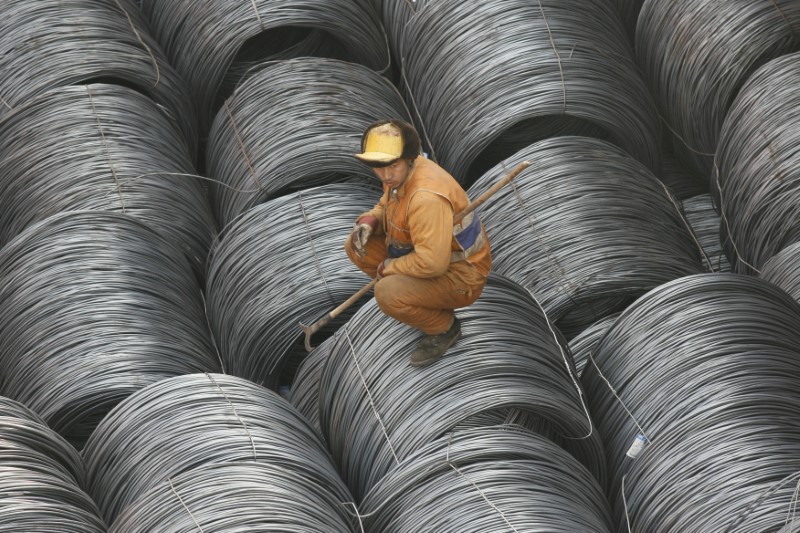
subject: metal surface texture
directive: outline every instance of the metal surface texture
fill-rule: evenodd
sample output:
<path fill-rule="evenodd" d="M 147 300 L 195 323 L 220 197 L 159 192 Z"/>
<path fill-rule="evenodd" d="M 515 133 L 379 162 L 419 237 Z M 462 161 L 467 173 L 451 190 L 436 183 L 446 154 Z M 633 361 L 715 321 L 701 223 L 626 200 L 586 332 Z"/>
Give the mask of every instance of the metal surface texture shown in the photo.
<path fill-rule="evenodd" d="M 785 291 L 797 301 L 800 302 L 800 243 L 795 243 L 784 248 L 765 263 L 759 275 L 759 277 L 776 285 Z"/>
<path fill-rule="evenodd" d="M 581 376 L 588 362 L 590 357 L 594 352 L 601 339 L 618 318 L 621 313 L 614 313 L 603 318 L 592 324 L 585 329 L 569 341 L 569 347 L 572 354 L 578 376 Z"/>
<path fill-rule="evenodd" d="M 291 386 L 289 400 L 306 418 L 317 430 L 321 431 L 319 423 L 319 404 L 318 400 L 319 380 L 323 369 L 330 355 L 331 349 L 336 339 L 334 334 L 323 342 L 304 358 L 298 368 Z"/>
<path fill-rule="evenodd" d="M 714 207 L 711 195 L 707 193 L 689 198 L 681 202 L 685 215 L 691 226 L 693 231 L 704 251 L 703 260 L 705 269 L 710 272 L 731 272 L 731 267 L 720 240 L 720 217 Z"/>

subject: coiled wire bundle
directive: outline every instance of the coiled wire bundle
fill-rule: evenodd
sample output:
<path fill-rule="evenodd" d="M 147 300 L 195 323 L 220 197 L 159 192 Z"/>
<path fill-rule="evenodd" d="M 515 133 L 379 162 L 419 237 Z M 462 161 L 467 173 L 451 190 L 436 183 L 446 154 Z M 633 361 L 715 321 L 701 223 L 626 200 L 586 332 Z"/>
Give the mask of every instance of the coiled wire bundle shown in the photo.
<path fill-rule="evenodd" d="M 707 193 L 682 200 L 682 206 L 687 220 L 704 251 L 703 260 L 705 269 L 710 272 L 730 272 L 731 268 L 720 241 L 720 218 L 713 205 L 711 195 Z"/>
<path fill-rule="evenodd" d="M 126 0 L 4 0 L 0 28 L 0 70 L 4 73 L 0 80 L 0 116 L 24 103 L 32 97 L 52 88 L 99 81 L 130 87 L 147 96 L 160 106 L 180 131 L 192 157 L 197 154 L 197 127 L 185 83 L 166 61 L 158 45 L 150 36 L 135 2 Z"/>
<path fill-rule="evenodd" d="M 345 254 L 344 243 L 358 216 L 376 204 L 380 197 L 379 190 L 358 184 L 333 184 L 278 198 L 251 209 L 229 226 L 210 256 L 207 290 L 209 320 L 226 372 L 274 388 L 280 383 L 281 372 L 294 355 L 305 354 L 302 345 L 303 334 L 297 323 L 302 321 L 309 324 L 325 315 L 368 282 L 369 278 L 355 267 Z M 330 325 L 328 333 L 347 319 L 343 316 Z M 325 332 L 321 332 L 316 340 L 322 340 Z"/>
<path fill-rule="evenodd" d="M 730 0 L 700 0 L 689 2 L 649 0 L 645 2 L 639 15 L 636 37 L 636 55 L 647 82 L 670 132 L 679 159 L 697 172 L 702 180 L 710 178 L 718 139 L 730 105 L 742 85 L 756 67 L 773 58 L 800 48 L 800 4 L 795 0 Z M 751 116 L 752 121 L 762 116 L 759 111 Z"/>
<path fill-rule="evenodd" d="M 676 157 L 671 147 L 666 147 L 663 153 L 661 169 L 657 176 L 670 190 L 678 200 L 683 200 L 709 192 L 709 182 L 696 176 L 683 165 Z"/>
<path fill-rule="evenodd" d="M 496 426 L 448 434 L 426 445 L 411 455 L 376 485 L 365 499 L 360 509 L 365 518 L 365 530 L 371 532 L 395 533 L 419 531 L 422 523 L 427 531 L 455 532 L 476 531 L 550 531 L 612 532 L 611 521 L 607 502 L 600 486 L 587 469 L 562 449 L 538 435 L 513 426 Z"/>
<path fill-rule="evenodd" d="M 797 301 L 800 302 L 800 243 L 795 243 L 784 248 L 765 263 L 759 275 L 759 277 L 776 285 L 785 291 Z"/>
<path fill-rule="evenodd" d="M 0 250 L 0 346 L 0 393 L 32 408 L 54 429 L 79 448 L 96 424 L 116 403 L 147 384 L 173 375 L 219 368 L 204 315 L 201 291 L 184 256 L 160 235 L 133 217 L 105 211 L 59 213 L 30 227 Z"/>
<path fill-rule="evenodd" d="M 196 513 L 202 518 L 216 508 L 227 517 L 239 507 L 237 520 L 245 521 L 245 508 L 263 509 L 265 498 L 281 508 L 291 507 L 301 519 L 319 514 L 337 517 L 340 524 L 353 524 L 353 518 L 344 503 L 353 501 L 332 464 L 324 445 L 305 419 L 287 402 L 274 393 L 240 378 L 219 374 L 191 374 L 163 380 L 141 390 L 120 403 L 98 426 L 84 449 L 90 492 L 110 524 L 119 516 L 117 531 L 141 531 L 142 522 L 161 512 L 185 521 Z M 251 485 L 245 502 L 240 501 L 244 484 Z M 222 468 L 223 463 L 236 463 L 239 468 Z M 265 467 L 254 467 L 251 462 L 264 463 Z M 196 498 L 201 498 L 205 504 L 198 507 Z"/>
<path fill-rule="evenodd" d="M 330 336 L 303 359 L 297 370 L 291 385 L 289 400 L 305 417 L 315 429 L 321 431 L 319 420 L 319 403 L 318 399 L 319 381 L 322 371 L 330 356 L 330 352 L 333 346 L 337 332 L 334 336 Z"/>
<path fill-rule="evenodd" d="M 355 497 L 360 499 L 385 475 L 415 451 L 459 426 L 468 427 L 471 419 L 480 418 L 496 426 L 524 411 L 547 434 L 556 435 L 558 442 L 588 468 L 601 483 L 604 479 L 604 454 L 585 407 L 568 350 L 533 299 L 518 285 L 494 274 L 476 304 L 456 312 L 462 324 L 462 337 L 439 362 L 426 369 L 410 367 L 407 360 L 420 337 L 420 333 L 384 315 L 373 300 L 361 308 L 334 339 L 319 381 L 320 425 L 341 473 Z"/>
<path fill-rule="evenodd" d="M 387 80 L 365 67 L 328 59 L 302 58 L 280 62 L 253 75 L 236 91 L 216 117 L 210 133 L 208 151 L 208 172 L 219 184 L 211 184 L 218 219 L 224 226 L 251 207 L 289 191 L 360 178 L 369 181 L 375 181 L 374 173 L 355 158 L 364 128 L 377 119 L 395 117 L 408 119 L 408 113 L 398 92 Z"/>
<path fill-rule="evenodd" d="M 634 40 L 639 13 L 645 0 L 613 0 L 619 13 L 626 31 L 632 42 Z"/>
<path fill-rule="evenodd" d="M 800 94 L 797 90 L 800 79 L 800 52 L 772 60 L 752 74 L 733 103 L 723 125 L 717 153 L 713 187 L 723 220 L 721 228 L 726 252 L 737 273 L 752 273 L 758 271 L 765 262 L 787 245 L 800 241 L 800 152 L 796 149 L 800 141 Z"/>
<path fill-rule="evenodd" d="M 519 161 L 526 160 L 534 163 L 497 193 L 481 210 L 481 217 L 490 238 L 495 270 L 513 279 L 536 294 L 548 315 L 569 339 L 601 318 L 622 309 L 633 299 L 650 289 L 672 279 L 702 271 L 698 244 L 694 240 L 677 202 L 662 184 L 641 164 L 608 142 L 584 137 L 560 137 L 539 142 L 519 152 L 490 170 L 469 189 L 470 197 L 478 197 Z"/>
<path fill-rule="evenodd" d="M 654 105 L 638 73 L 618 15 L 607 0 L 507 0 L 471 3 L 455 0 L 442 0 L 430 3 L 412 17 L 403 34 L 403 67 L 417 108 L 438 162 L 462 183 L 469 184 L 498 161 L 539 140 L 558 135 L 588 135 L 612 140 L 654 171 L 659 167 L 659 127 Z"/>
<path fill-rule="evenodd" d="M 205 275 L 205 263 L 215 231 L 215 224 L 208 199 L 196 179 L 192 177 L 195 172 L 183 139 L 168 117 L 150 100 L 134 90 L 115 85 L 93 84 L 57 88 L 33 98 L 0 119 L 0 245 L 4 244 L 32 224 L 55 213 L 70 210 L 107 210 L 132 215 L 146 222 L 184 252 L 201 280 Z"/>
<path fill-rule="evenodd" d="M 607 449 L 611 474 L 610 495 L 622 531 L 627 523 L 631 531 L 718 531 L 737 532 L 774 531 L 783 525 L 797 480 L 782 486 L 800 470 L 800 425 L 796 417 L 800 404 L 797 382 L 800 371 L 800 305 L 774 286 L 756 278 L 722 273 L 688 276 L 657 287 L 627 308 L 601 341 L 581 378 Z M 742 522 L 758 518 L 759 526 L 745 527 Z"/>
<path fill-rule="evenodd" d="M 171 62 L 190 85 L 202 135 L 206 133 L 217 109 L 213 106 L 228 69 L 241 70 L 237 65 L 286 54 L 289 49 L 297 44 L 297 39 L 288 33 L 303 28 L 327 34 L 341 45 L 315 51 L 326 55 L 332 48 L 334 57 L 339 56 L 339 49 L 343 47 L 347 58 L 376 71 L 385 70 L 389 65 L 389 49 L 377 15 L 368 0 L 255 0 L 240 2 L 225 0 L 210 0 L 200 4 L 193 0 L 140 0 L 142 12 L 148 18 L 155 37 L 163 46 Z M 296 53 L 306 53 L 308 49 L 300 48 Z"/>
<path fill-rule="evenodd" d="M 569 341 L 569 348 L 573 358 L 576 367 L 577 375 L 581 376 L 589 360 L 590 355 L 595 351 L 597 345 L 608 330 L 616 321 L 621 313 L 614 313 L 603 318 L 592 324 L 585 329 Z"/>

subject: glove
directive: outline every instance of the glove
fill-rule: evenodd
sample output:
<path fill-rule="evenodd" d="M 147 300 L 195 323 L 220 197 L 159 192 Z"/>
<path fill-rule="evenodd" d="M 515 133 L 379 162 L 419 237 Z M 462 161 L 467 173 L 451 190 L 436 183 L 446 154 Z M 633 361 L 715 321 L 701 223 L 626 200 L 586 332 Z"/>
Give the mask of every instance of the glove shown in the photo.
<path fill-rule="evenodd" d="M 366 245 L 369 238 L 377 227 L 377 218 L 367 215 L 362 217 L 358 220 L 351 233 L 351 241 L 357 256 L 362 260 L 366 254 Z"/>
<path fill-rule="evenodd" d="M 390 258 L 384 259 L 380 264 L 377 269 L 377 275 L 376 279 L 379 280 L 386 276 L 384 276 L 384 269 L 389 266 L 394 259 Z"/>

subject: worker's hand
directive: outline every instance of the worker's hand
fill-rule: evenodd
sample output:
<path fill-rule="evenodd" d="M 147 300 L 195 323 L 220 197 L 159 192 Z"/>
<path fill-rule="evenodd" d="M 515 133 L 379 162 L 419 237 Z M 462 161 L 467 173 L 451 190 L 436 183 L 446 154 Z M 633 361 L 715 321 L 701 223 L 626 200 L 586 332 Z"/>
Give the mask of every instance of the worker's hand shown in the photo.
<path fill-rule="evenodd" d="M 379 280 L 386 276 L 384 274 L 384 269 L 389 266 L 394 259 L 390 258 L 384 259 L 380 264 L 377 269 L 377 279 Z"/>
<path fill-rule="evenodd" d="M 362 260 L 366 254 L 366 245 L 370 237 L 377 227 L 378 222 L 376 218 L 371 216 L 365 215 L 358 220 L 351 233 L 351 242 L 356 255 Z"/>

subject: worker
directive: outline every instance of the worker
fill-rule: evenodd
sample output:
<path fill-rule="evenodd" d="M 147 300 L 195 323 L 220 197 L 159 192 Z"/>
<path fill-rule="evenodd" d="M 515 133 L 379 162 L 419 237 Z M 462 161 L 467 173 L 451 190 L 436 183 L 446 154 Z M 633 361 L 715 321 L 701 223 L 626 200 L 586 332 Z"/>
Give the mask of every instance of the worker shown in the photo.
<path fill-rule="evenodd" d="M 378 279 L 374 290 L 377 303 L 383 312 L 397 320 L 420 330 L 425 334 L 410 357 L 411 366 L 425 366 L 439 359 L 461 336 L 461 326 L 453 310 L 471 305 L 481 294 L 492 266 L 488 238 L 476 212 L 469 214 L 459 223 L 454 223 L 454 215 L 469 206 L 467 194 L 454 178 L 442 168 L 422 154 L 420 138 L 412 125 L 400 120 L 380 120 L 367 127 L 362 137 L 361 152 L 354 156 L 371 168 L 383 184 L 383 196 L 374 208 L 358 217 L 345 245 L 347 255 L 355 265 L 371 277 Z"/>

